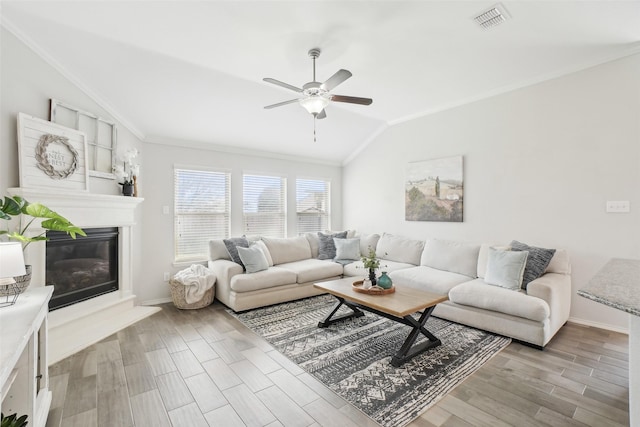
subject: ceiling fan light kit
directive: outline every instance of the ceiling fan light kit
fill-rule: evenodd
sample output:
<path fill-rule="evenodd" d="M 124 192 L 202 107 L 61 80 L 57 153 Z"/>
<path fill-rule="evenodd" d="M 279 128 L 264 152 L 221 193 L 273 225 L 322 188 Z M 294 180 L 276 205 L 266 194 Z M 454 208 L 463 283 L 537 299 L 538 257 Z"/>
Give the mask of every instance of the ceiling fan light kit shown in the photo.
<path fill-rule="evenodd" d="M 325 108 L 332 102 L 339 102 L 363 105 L 370 105 L 373 99 L 337 95 L 333 95 L 329 92 L 352 76 L 352 73 L 344 69 L 339 70 L 326 81 L 322 83 L 316 81 L 316 72 L 315 61 L 320 55 L 321 51 L 318 47 L 308 50 L 308 55 L 313 59 L 313 81 L 306 83 L 300 88 L 280 81 L 272 78 L 264 78 L 263 81 L 280 86 L 301 94 L 302 97 L 266 106 L 264 108 L 269 109 L 297 102 L 308 112 L 313 115 L 314 119 L 322 119 L 326 117 Z"/>

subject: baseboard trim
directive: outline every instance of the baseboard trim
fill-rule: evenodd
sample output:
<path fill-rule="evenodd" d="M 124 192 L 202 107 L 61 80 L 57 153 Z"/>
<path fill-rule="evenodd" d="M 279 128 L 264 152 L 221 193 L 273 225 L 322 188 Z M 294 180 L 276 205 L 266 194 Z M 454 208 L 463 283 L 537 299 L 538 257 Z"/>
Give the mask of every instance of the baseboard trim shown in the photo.
<path fill-rule="evenodd" d="M 593 327 L 629 335 L 629 331 L 628 327 L 624 328 L 618 326 L 596 322 L 578 318 L 571 317 L 567 320 L 569 322 L 580 325 Z"/>
<path fill-rule="evenodd" d="M 146 306 L 150 306 L 162 304 L 172 302 L 172 298 L 171 297 L 167 297 L 165 298 L 161 298 L 149 300 L 142 301 L 141 300 L 140 305 Z"/>

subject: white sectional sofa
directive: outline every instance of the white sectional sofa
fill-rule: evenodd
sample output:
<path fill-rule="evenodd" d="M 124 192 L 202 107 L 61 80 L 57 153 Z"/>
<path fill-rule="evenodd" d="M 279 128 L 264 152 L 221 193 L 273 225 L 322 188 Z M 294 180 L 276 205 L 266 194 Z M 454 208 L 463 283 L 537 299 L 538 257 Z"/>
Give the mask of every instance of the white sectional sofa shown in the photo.
<path fill-rule="evenodd" d="M 526 291 L 518 291 L 488 284 L 485 279 L 490 248 L 496 245 L 467 243 L 436 239 L 420 240 L 407 238 L 384 233 L 381 238 L 378 234 L 360 236 L 360 252 L 365 254 L 369 247 L 375 248 L 377 256 L 382 259 L 381 270 L 388 272 L 395 285 L 421 288 L 435 293 L 448 295 L 449 300 L 438 305 L 433 314 L 438 317 L 507 336 L 541 348 L 545 346 L 569 317 L 571 297 L 571 270 L 567 251 L 557 249 L 542 276 L 528 283 Z M 232 261 L 222 241 L 211 241 L 209 267 L 217 275 L 216 298 L 235 311 L 239 311 L 320 294 L 312 283 L 347 276 L 364 277 L 367 272 L 360 261 L 336 263 L 330 260 L 318 260 L 318 240 L 312 235 L 284 239 L 262 238 L 271 258 L 267 270 L 244 274 L 242 266 Z"/>

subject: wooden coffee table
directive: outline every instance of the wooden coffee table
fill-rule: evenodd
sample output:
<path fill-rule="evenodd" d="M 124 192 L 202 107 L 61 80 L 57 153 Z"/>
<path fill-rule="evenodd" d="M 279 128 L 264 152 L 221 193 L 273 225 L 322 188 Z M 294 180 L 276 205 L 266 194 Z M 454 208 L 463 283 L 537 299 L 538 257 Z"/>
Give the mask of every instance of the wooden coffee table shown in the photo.
<path fill-rule="evenodd" d="M 356 278 L 352 276 L 337 280 L 315 283 L 314 286 L 331 294 L 338 300 L 324 319 L 318 323 L 318 327 L 324 328 L 336 322 L 349 318 L 363 316 L 361 309 L 371 312 L 397 322 L 405 324 L 412 328 L 398 352 L 392 357 L 391 364 L 398 367 L 415 356 L 429 349 L 440 345 L 441 341 L 426 329 L 424 325 L 438 303 L 448 300 L 448 296 L 436 294 L 413 288 L 396 286 L 396 292 L 383 295 L 374 295 L 355 292 L 352 285 Z M 349 307 L 353 312 L 344 315 L 334 316 L 342 305 Z M 429 341 L 415 345 L 414 344 L 421 332 Z M 418 320 L 412 314 L 420 311 L 422 312 Z"/>

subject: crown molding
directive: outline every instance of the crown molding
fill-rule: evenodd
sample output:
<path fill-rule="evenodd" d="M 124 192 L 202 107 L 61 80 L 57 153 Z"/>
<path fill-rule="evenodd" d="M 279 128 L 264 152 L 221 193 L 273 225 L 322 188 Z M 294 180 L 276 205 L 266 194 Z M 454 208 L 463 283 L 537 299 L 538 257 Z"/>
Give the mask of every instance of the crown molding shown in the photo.
<path fill-rule="evenodd" d="M 383 123 L 371 134 L 367 138 L 367 139 L 356 148 L 342 163 L 343 167 L 347 165 L 352 161 L 369 145 L 381 134 L 391 126 L 387 123 Z"/>
<path fill-rule="evenodd" d="M 3 14 L 0 19 L 0 25 L 15 36 L 45 62 L 51 66 L 103 109 L 114 119 L 121 124 L 143 142 L 145 138 L 145 134 L 141 131 L 100 96 L 92 90 L 76 76 L 70 72 L 60 63 L 29 37 L 19 30 L 17 26 L 12 23 Z"/>
<path fill-rule="evenodd" d="M 226 145 L 222 145 L 199 141 L 187 141 L 155 136 L 149 136 L 143 142 L 149 144 L 164 145 L 174 147 L 180 147 L 211 151 L 223 153 L 234 154 L 280 160 L 295 162 L 301 162 L 320 165 L 338 167 L 342 166 L 340 161 L 323 160 L 319 159 L 301 156 L 296 156 L 272 152 L 257 150 L 244 147 L 238 147 Z"/>

